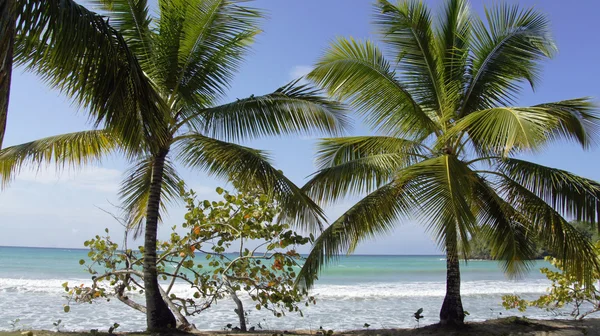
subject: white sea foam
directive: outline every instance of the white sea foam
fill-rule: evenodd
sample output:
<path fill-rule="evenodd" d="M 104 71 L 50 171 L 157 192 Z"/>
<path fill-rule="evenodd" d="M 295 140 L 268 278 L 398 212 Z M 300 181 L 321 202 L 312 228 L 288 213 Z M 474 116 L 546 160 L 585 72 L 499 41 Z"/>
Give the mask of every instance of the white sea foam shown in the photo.
<path fill-rule="evenodd" d="M 399 282 L 397 283 L 372 283 L 345 285 L 317 285 L 313 291 L 313 293 L 322 297 L 341 298 L 368 298 L 401 297 L 429 297 L 444 296 L 445 292 L 445 284 L 441 282 L 413 282 L 403 283 Z M 462 282 L 461 291 L 463 295 L 484 295 L 518 293 L 544 293 L 550 284 L 547 280 L 541 280 L 519 281 L 473 281 Z"/>
<path fill-rule="evenodd" d="M 397 297 L 430 297 L 443 296 L 445 292 L 445 284 L 441 282 L 387 282 L 385 283 L 360 283 L 349 285 L 317 284 L 312 293 L 324 298 L 374 298 Z M 515 293 L 544 293 L 550 284 L 547 280 L 538 279 L 525 281 L 503 281 L 497 280 L 475 281 L 467 281 L 462 283 L 462 295 L 485 295 Z M 39 293 L 57 294 L 64 293 L 62 283 L 67 282 L 71 285 L 90 285 L 90 279 L 22 279 L 0 278 L 0 292 Z M 194 292 L 190 286 L 181 283 L 174 286 L 174 292 L 184 296 L 192 296 Z"/>

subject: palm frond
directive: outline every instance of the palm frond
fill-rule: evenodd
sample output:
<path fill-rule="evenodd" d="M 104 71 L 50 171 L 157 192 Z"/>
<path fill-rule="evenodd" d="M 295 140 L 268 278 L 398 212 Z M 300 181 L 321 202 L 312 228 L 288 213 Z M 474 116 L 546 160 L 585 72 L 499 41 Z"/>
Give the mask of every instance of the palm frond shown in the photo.
<path fill-rule="evenodd" d="M 18 16 L 15 45 L 15 64 L 24 66 L 38 75 L 47 83 L 68 96 L 78 105 L 90 113 L 96 126 L 103 124 L 107 129 L 115 131 L 132 151 L 139 149 L 143 138 L 154 138 L 163 139 L 167 137 L 166 131 L 163 127 L 166 107 L 151 83 L 147 79 L 136 58 L 119 32 L 107 23 L 103 17 L 70 0 L 51 0 L 45 1 L 17 0 Z"/>
<path fill-rule="evenodd" d="M 584 280 L 586 284 L 590 284 L 594 281 L 593 274 L 600 269 L 600 265 L 593 246 L 584 234 L 571 225 L 564 217 L 541 198 L 523 186 L 508 177 L 500 179 L 501 186 L 500 191 L 506 195 L 507 201 L 514 205 L 516 209 L 528 219 L 530 229 L 537 234 L 537 238 L 551 254 L 563 262 L 565 272 L 577 276 L 580 280 Z"/>
<path fill-rule="evenodd" d="M 308 182 L 302 188 L 315 200 L 323 204 L 328 203 L 349 195 L 358 195 L 364 193 L 368 193 L 390 181 L 402 168 L 423 158 L 421 145 L 413 141 L 398 138 L 379 136 L 358 136 L 356 137 L 330 138 L 321 140 L 318 145 L 317 164 L 320 170 L 314 174 Z"/>
<path fill-rule="evenodd" d="M 236 70 L 240 64 L 242 56 L 246 53 L 255 36 L 259 31 L 258 24 L 263 15 L 259 10 L 241 5 L 239 0 L 172 0 L 160 2 L 161 11 L 159 41 L 161 53 L 158 58 L 159 70 L 154 76 L 170 94 L 175 93 L 184 97 L 189 97 L 194 94 L 199 94 L 213 101 L 222 96 Z"/>
<path fill-rule="evenodd" d="M 420 104 L 436 112 L 443 112 L 446 107 L 444 100 L 443 70 L 440 61 L 440 57 L 433 29 L 430 11 L 422 1 L 413 0 L 399 1 L 395 5 L 385 0 L 378 0 L 375 7 L 375 18 L 374 22 L 378 29 L 382 39 L 389 47 L 397 63 L 397 67 L 402 71 L 403 81 L 409 89 L 411 93 Z"/>
<path fill-rule="evenodd" d="M 560 127 L 560 120 L 549 111 L 552 107 L 498 107 L 474 112 L 460 119 L 445 136 L 438 139 L 438 146 L 443 146 L 448 139 L 468 133 L 469 139 L 480 153 L 505 157 L 516 152 L 527 150 L 537 150 L 547 143 L 552 131 Z"/>
<path fill-rule="evenodd" d="M 148 62 L 152 63 L 152 52 L 153 32 L 151 28 L 151 24 L 152 20 L 150 16 L 147 0 L 93 0 L 93 2 L 102 4 L 104 9 L 108 12 L 110 23 L 123 37 L 129 48 L 139 61 L 143 68 L 148 71 L 149 66 Z"/>
<path fill-rule="evenodd" d="M 353 136 L 351 137 L 329 138 L 322 139 L 318 142 L 316 163 L 319 168 L 323 168 L 330 167 L 373 155 L 382 154 L 393 154 L 404 155 L 412 162 L 420 158 L 425 158 L 428 153 L 429 148 L 425 145 L 416 141 L 394 137 L 382 136 Z"/>
<path fill-rule="evenodd" d="M 597 144 L 599 139 L 600 123 L 600 116 L 597 105 L 592 102 L 590 98 L 580 98 L 541 104 L 533 106 L 538 112 L 548 114 L 557 119 L 557 126 L 550 130 L 550 139 L 564 140 L 570 140 L 576 142 L 585 149 Z"/>
<path fill-rule="evenodd" d="M 2 185 L 5 186 L 22 170 L 24 166 L 31 164 L 40 168 L 44 165 L 55 164 L 58 169 L 71 168 L 78 168 L 92 163 L 99 162 L 101 158 L 121 148 L 120 143 L 115 137 L 108 132 L 103 130 L 93 130 L 53 136 L 22 144 L 4 148 L 0 153 L 0 173 L 2 181 Z"/>
<path fill-rule="evenodd" d="M 313 247 L 297 277 L 297 284 L 305 288 L 312 288 L 315 278 L 324 266 L 341 254 L 352 253 L 359 242 L 391 232 L 397 220 L 409 214 L 414 205 L 414 201 L 411 196 L 411 188 L 395 181 L 392 181 L 371 193 L 354 205 L 327 228 L 322 233 L 314 242 Z"/>
<path fill-rule="evenodd" d="M 259 187 L 279 202 L 283 210 L 280 219 L 293 221 L 299 228 L 315 231 L 321 227 L 324 216 L 322 209 L 316 204 L 299 188 L 295 184 L 285 177 L 283 173 L 272 166 L 267 156 L 264 152 L 232 143 L 226 142 L 196 134 L 188 134 L 177 139 L 178 159 L 188 167 L 203 169 L 210 174 L 228 179 L 232 179 L 243 188 L 252 188 Z"/>
<path fill-rule="evenodd" d="M 473 25 L 472 56 L 470 61 L 469 82 L 461 110 L 460 115 L 467 115 L 474 111 L 489 109 L 496 106 L 513 105 L 516 96 L 521 90 L 520 81 L 527 81 L 533 89 L 538 81 L 539 73 L 539 62 L 552 56 L 556 49 L 549 30 L 548 18 L 532 9 L 522 10 L 516 5 L 500 4 L 490 9 L 485 10 L 487 25 L 480 19 L 475 19 Z"/>
<path fill-rule="evenodd" d="M 421 138 L 435 132 L 437 126 L 432 119 L 436 115 L 428 115 L 397 79 L 393 70 L 374 43 L 367 41 L 356 41 L 352 39 L 338 39 L 318 62 L 312 72 L 307 77 L 325 88 L 332 97 L 341 101 L 347 101 L 364 117 L 367 124 L 385 134 Z"/>
<path fill-rule="evenodd" d="M 442 111 L 446 114 L 442 117 L 446 121 L 457 117 L 456 112 L 459 108 L 462 101 L 466 80 L 465 76 L 469 52 L 472 20 L 469 4 L 467 0 L 448 0 L 444 6 L 444 10 L 439 16 L 440 26 L 435 30 L 436 36 L 435 40 L 438 44 L 439 55 L 440 59 L 438 63 L 443 64 L 442 81 L 444 88 L 446 108 Z"/>
<path fill-rule="evenodd" d="M 518 159 L 508 158 L 498 162 L 497 169 L 511 179 L 539 197 L 553 208 L 564 216 L 571 217 L 579 221 L 586 221 L 600 226 L 600 183 L 586 178 L 581 177 L 566 171 Z"/>
<path fill-rule="evenodd" d="M 119 196 L 123 204 L 124 209 L 128 212 L 128 217 L 131 221 L 127 223 L 130 227 L 135 229 L 134 233 L 134 237 L 139 237 L 142 231 L 147 210 L 153 171 L 153 157 L 147 157 L 138 160 L 129 168 L 121 185 Z M 180 199 L 181 181 L 172 162 L 167 159 L 164 166 L 163 181 L 161 192 L 161 200 L 159 218 L 167 212 L 167 205 L 172 204 Z"/>
<path fill-rule="evenodd" d="M 522 214 L 517 211 L 514 207 L 499 196 L 494 189 L 494 185 L 482 177 L 478 177 L 473 189 L 475 208 L 477 212 L 477 219 L 480 229 L 475 235 L 483 236 L 490 249 L 492 257 L 500 262 L 505 273 L 510 276 L 517 277 L 527 272 L 533 265 L 532 261 L 537 252 L 534 240 L 537 234 L 528 228 L 529 220 Z"/>
<path fill-rule="evenodd" d="M 472 207 L 471 195 L 477 176 L 468 166 L 454 156 L 450 155 L 442 155 L 413 164 L 402 170 L 399 174 L 402 178 L 412 180 L 418 188 L 413 191 L 412 197 L 416 200 L 419 210 L 416 215 L 420 220 L 433 234 L 440 246 L 446 246 L 446 238 L 455 239 L 464 249 L 464 254 L 468 254 L 469 248 L 469 236 L 476 231 L 476 219 Z"/>
<path fill-rule="evenodd" d="M 278 89 L 270 94 L 243 99 L 227 104 L 207 109 L 201 112 L 202 117 L 205 121 L 205 126 L 202 132 L 210 136 L 231 141 L 245 140 L 265 136 L 293 134 L 312 135 L 339 135 L 349 128 L 349 121 L 345 110 L 341 104 L 323 96 L 319 90 L 314 89 L 307 85 L 298 85 L 298 79 Z"/>

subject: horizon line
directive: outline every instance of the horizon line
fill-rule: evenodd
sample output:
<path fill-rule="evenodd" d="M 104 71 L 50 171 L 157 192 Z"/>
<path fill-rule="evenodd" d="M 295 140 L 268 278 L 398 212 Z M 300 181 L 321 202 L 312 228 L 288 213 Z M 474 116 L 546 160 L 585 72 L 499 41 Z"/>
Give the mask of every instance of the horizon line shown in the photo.
<path fill-rule="evenodd" d="M 55 247 L 33 246 L 26 246 L 4 245 L 0 245 L 0 248 L 19 248 L 42 249 L 57 249 L 66 250 L 64 249 L 71 250 L 89 250 L 89 248 L 81 247 Z M 364 254 L 360 254 L 340 255 L 343 256 L 446 256 L 443 254 L 366 254 L 362 253 Z M 238 253 L 234 251 L 235 252 L 224 252 L 227 253 Z M 307 253 L 300 253 L 301 255 Z"/>

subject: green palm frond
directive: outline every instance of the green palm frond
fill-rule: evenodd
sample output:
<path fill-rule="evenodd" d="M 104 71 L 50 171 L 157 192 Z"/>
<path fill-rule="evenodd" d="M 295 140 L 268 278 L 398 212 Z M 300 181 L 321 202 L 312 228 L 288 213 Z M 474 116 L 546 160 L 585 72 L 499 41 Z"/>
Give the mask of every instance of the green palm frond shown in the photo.
<path fill-rule="evenodd" d="M 374 22 L 378 29 L 382 39 L 391 50 L 399 68 L 403 75 L 403 81 L 417 101 L 429 109 L 438 112 L 438 117 L 442 117 L 441 112 L 445 109 L 443 80 L 439 51 L 436 44 L 430 12 L 423 2 L 415 0 L 405 1 L 398 1 L 396 5 L 385 0 L 377 0 Z"/>
<path fill-rule="evenodd" d="M 520 185 L 527 189 L 550 205 L 554 209 L 565 216 L 571 217 L 579 221 L 586 221 L 593 224 L 598 223 L 600 226 L 600 219 L 597 214 L 600 208 L 600 183 L 586 178 L 581 177 L 563 170 L 557 169 L 526 161 L 517 159 L 509 158 L 498 162 L 498 170 Z"/>
<path fill-rule="evenodd" d="M 506 195 L 509 202 L 515 204 L 515 208 L 528 219 L 531 230 L 537 234 L 537 238 L 550 253 L 564 263 L 565 272 L 576 276 L 589 284 L 593 279 L 594 270 L 600 270 L 600 264 L 596 256 L 594 248 L 586 236 L 574 227 L 558 212 L 534 193 L 510 178 L 506 177 L 500 180 L 501 186 L 500 190 Z"/>
<path fill-rule="evenodd" d="M 541 113 L 546 113 L 557 119 L 557 126 L 550 130 L 550 139 L 566 140 L 570 140 L 575 142 L 582 146 L 582 148 L 587 149 L 598 143 L 600 126 L 600 116 L 596 104 L 593 103 L 590 98 L 579 98 L 556 102 L 540 104 L 532 107 Z"/>
<path fill-rule="evenodd" d="M 436 31 L 436 41 L 438 44 L 439 55 L 440 59 L 439 63 L 443 64 L 442 83 L 444 87 L 443 91 L 446 97 L 445 101 L 446 107 L 443 111 L 446 114 L 442 117 L 446 121 L 456 117 L 456 112 L 460 106 L 466 81 L 465 75 L 467 67 L 471 34 L 472 17 L 470 11 L 468 0 L 448 0 L 444 6 L 444 10 L 438 19 L 441 23 Z"/>
<path fill-rule="evenodd" d="M 379 136 L 358 136 L 354 137 L 332 138 L 322 139 L 318 144 L 317 164 L 320 170 L 302 187 L 313 199 L 324 204 L 335 201 L 339 198 L 350 195 L 359 195 L 363 193 L 368 193 L 390 181 L 399 171 L 410 163 L 414 163 L 424 157 L 421 153 L 423 145 L 413 141 L 398 138 Z"/>
<path fill-rule="evenodd" d="M 543 107 L 498 107 L 474 112 L 459 120 L 451 130 L 438 140 L 438 146 L 444 146 L 448 139 L 468 133 L 469 139 L 478 151 L 484 154 L 501 156 L 505 157 L 516 152 L 526 150 L 536 150 L 547 143 L 553 129 L 559 128 L 559 120 Z"/>
<path fill-rule="evenodd" d="M 345 110 L 341 104 L 323 96 L 319 90 L 314 89 L 307 85 L 298 85 L 298 79 L 278 89 L 274 92 L 263 96 L 254 96 L 224 105 L 206 109 L 200 113 L 205 121 L 205 126 L 202 132 L 210 136 L 231 141 L 245 140 L 263 136 L 294 134 L 302 134 L 306 135 L 325 134 L 337 135 L 342 133 L 349 128 L 349 121 Z"/>
<path fill-rule="evenodd" d="M 400 83 L 391 67 L 374 43 L 367 41 L 356 41 L 352 39 L 338 39 L 318 62 L 312 72 L 307 77 L 325 88 L 331 96 L 342 101 L 348 101 L 365 119 L 366 123 L 386 134 L 419 138 L 425 137 L 436 130 L 437 126 L 432 119 L 435 115 L 428 115 L 413 98 L 404 86 Z"/>
<path fill-rule="evenodd" d="M 184 97 L 194 93 L 203 95 L 213 101 L 222 96 L 245 53 L 259 30 L 258 24 L 263 15 L 259 10 L 239 4 L 244 1 L 230 0 L 172 0 L 159 2 L 161 13 L 159 25 L 158 43 L 160 52 L 157 56 L 158 70 L 153 76 L 175 99 L 180 91 Z"/>
<path fill-rule="evenodd" d="M 359 242 L 384 234 L 390 233 L 393 227 L 397 224 L 397 220 L 409 214 L 416 203 L 412 198 L 412 187 L 396 181 L 392 181 L 371 193 L 354 205 L 321 233 L 314 243 L 313 247 L 297 277 L 296 283 L 305 288 L 309 288 L 313 286 L 316 274 L 333 259 L 341 254 L 352 253 Z"/>
<path fill-rule="evenodd" d="M 177 141 L 178 159 L 187 166 L 193 168 L 200 168 L 213 175 L 234 180 L 241 188 L 253 188 L 258 186 L 271 195 L 279 202 L 283 211 L 280 220 L 292 220 L 300 228 L 315 231 L 321 227 L 324 216 L 322 209 L 316 204 L 299 188 L 292 182 L 284 176 L 282 172 L 274 168 L 269 161 L 268 157 L 264 152 L 232 143 L 226 142 L 196 134 L 181 136 Z"/>
<path fill-rule="evenodd" d="M 72 98 L 75 103 L 89 112 L 96 126 L 103 124 L 122 138 L 123 142 L 134 149 L 138 149 L 144 137 L 164 139 L 167 135 L 163 126 L 166 107 L 153 86 L 147 79 L 136 58 L 119 32 L 108 24 L 104 18 L 71 0 L 51 0 L 42 2 L 31 0 L 18 0 L 17 37 L 15 41 L 15 64 L 24 66 L 35 73 L 52 87 Z"/>
<path fill-rule="evenodd" d="M 486 10 L 487 26 L 481 19 L 475 19 L 473 23 L 473 35 L 471 67 L 469 71 L 469 83 L 464 98 L 460 115 L 467 115 L 474 111 L 483 110 L 503 105 L 513 105 L 515 97 L 521 90 L 520 81 L 527 81 L 534 88 L 539 76 L 539 62 L 552 56 L 556 49 L 549 31 L 549 25 L 547 17 L 531 9 L 521 11 L 517 5 L 501 4 Z"/>
<path fill-rule="evenodd" d="M 434 235 L 440 246 L 446 246 L 446 238 L 457 239 L 467 255 L 469 250 L 468 239 L 471 234 L 477 231 L 476 226 L 476 219 L 472 209 L 472 201 L 470 196 L 477 178 L 476 174 L 464 163 L 454 156 L 450 155 L 443 155 L 431 158 L 409 166 L 403 169 L 399 174 L 403 179 L 412 179 L 417 186 L 412 195 L 417 202 L 419 211 L 416 215 Z"/>
<path fill-rule="evenodd" d="M 331 167 L 373 155 L 384 154 L 395 154 L 405 156 L 409 162 L 414 162 L 421 158 L 425 158 L 429 148 L 425 145 L 416 141 L 394 137 L 382 136 L 351 136 L 353 137 L 330 138 L 321 139 L 318 143 L 316 163 L 319 168 Z"/>
<path fill-rule="evenodd" d="M 152 20 L 150 16 L 147 0 L 93 0 L 94 2 L 102 4 L 104 9 L 108 12 L 110 23 L 123 37 L 129 48 L 136 56 L 143 68 L 147 70 L 150 66 L 145 62 L 152 61 L 152 42 L 154 33 L 151 27 Z"/>
<path fill-rule="evenodd" d="M 494 185 L 482 177 L 478 177 L 477 181 L 474 185 L 473 192 L 474 205 L 477 213 L 477 218 L 480 228 L 476 235 L 482 235 L 489 246 L 492 257 L 500 262 L 505 273 L 510 276 L 517 277 L 527 272 L 533 265 L 532 261 L 537 252 L 534 238 L 538 235 L 529 228 L 529 220 L 495 192 Z"/>
<path fill-rule="evenodd" d="M 44 165 L 54 164 L 60 169 L 69 168 L 76 168 L 100 161 L 102 157 L 119 150 L 121 145 L 117 138 L 112 135 L 108 132 L 103 130 L 93 130 L 53 136 L 22 144 L 4 148 L 0 153 L 0 173 L 2 181 L 2 185 L 5 186 L 26 166 L 30 165 L 40 167 Z"/>
<path fill-rule="evenodd" d="M 134 233 L 134 237 L 139 237 L 143 229 L 143 223 L 145 219 L 150 195 L 150 188 L 152 179 L 153 161 L 153 157 L 148 157 L 136 161 L 128 170 L 123 181 L 119 192 L 119 196 L 123 204 L 124 209 L 128 212 L 128 217 L 132 220 L 128 224 L 135 229 Z M 172 162 L 167 159 L 165 163 L 163 175 L 163 185 L 161 191 L 161 214 L 167 213 L 167 205 L 172 204 L 179 200 L 182 180 L 180 179 Z"/>

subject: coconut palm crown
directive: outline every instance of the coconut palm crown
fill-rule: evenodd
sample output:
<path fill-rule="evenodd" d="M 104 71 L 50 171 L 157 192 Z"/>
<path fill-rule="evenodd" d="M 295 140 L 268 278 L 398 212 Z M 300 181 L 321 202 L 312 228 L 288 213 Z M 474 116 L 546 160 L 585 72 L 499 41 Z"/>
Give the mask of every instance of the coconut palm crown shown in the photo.
<path fill-rule="evenodd" d="M 589 98 L 580 98 L 526 106 L 515 105 L 517 96 L 528 83 L 533 89 L 539 82 L 540 62 L 552 56 L 555 51 L 546 16 L 529 9 L 501 4 L 485 11 L 485 21 L 472 13 L 466 0 L 448 0 L 434 22 L 430 11 L 421 1 L 400 1 L 395 4 L 382 0 L 375 4 L 374 23 L 385 48 L 383 52 L 374 42 L 342 38 L 336 40 L 320 59 L 308 78 L 321 85 L 332 97 L 349 103 L 378 135 L 322 139 L 318 145 L 318 170 L 303 188 L 317 203 L 328 204 L 348 195 L 366 195 L 330 225 L 317 240 L 300 274 L 300 284 L 311 287 L 313 277 L 328 261 L 342 253 L 352 253 L 359 243 L 376 236 L 390 233 L 393 227 L 410 218 L 418 219 L 434 237 L 447 256 L 447 292 L 440 314 L 441 323 L 462 324 L 465 317 L 460 296 L 459 256 L 469 254 L 469 237 L 480 234 L 491 247 L 492 253 L 509 275 L 519 275 L 531 266 L 530 260 L 535 251 L 532 239 L 540 241 L 552 254 L 563 259 L 568 270 L 589 280 L 590 271 L 598 266 L 591 245 L 565 218 L 597 222 L 600 211 L 600 184 L 572 173 L 523 160 L 521 155 L 537 151 L 557 140 L 573 141 L 585 149 L 591 147 L 597 138 L 599 116 Z"/>
<path fill-rule="evenodd" d="M 225 104 L 221 103 L 236 71 L 258 33 L 263 13 L 236 0 L 159 0 L 157 17 L 150 15 L 146 1 L 107 0 L 94 2 L 108 14 L 109 20 L 102 19 L 102 29 L 108 29 L 124 43 L 117 44 L 125 51 L 117 54 L 125 68 L 141 68 L 130 72 L 142 77 L 128 82 L 115 75 L 113 88 L 104 87 L 107 79 L 98 71 L 86 79 L 87 71 L 73 71 L 82 77 L 69 78 L 57 65 L 64 48 L 48 46 L 38 55 L 38 47 L 27 49 L 27 40 L 40 44 L 35 35 L 16 45 L 27 50 L 33 59 L 40 58 L 42 65 L 33 65 L 40 73 L 48 69 L 48 78 L 65 90 L 71 90 L 85 102 L 88 98 L 103 102 L 108 110 L 114 112 L 111 103 L 129 108 L 120 115 L 116 113 L 109 116 L 118 126 L 54 136 L 3 149 L 0 153 L 0 174 L 5 185 L 25 166 L 55 163 L 60 167 L 91 164 L 112 153 L 124 154 L 132 164 L 122 185 L 120 196 L 133 219 L 132 224 L 140 226 L 145 219 L 144 274 L 148 329 L 153 330 L 175 326 L 173 312 L 178 313 L 178 307 L 166 307 L 157 280 L 156 257 L 156 235 L 162 207 L 178 198 L 181 181 L 174 166 L 176 162 L 193 169 L 199 169 L 218 177 L 233 179 L 241 187 L 260 187 L 277 199 L 284 211 L 284 217 L 308 229 L 318 228 L 323 218 L 322 210 L 278 170 L 274 168 L 267 153 L 238 144 L 258 137 L 294 134 L 320 134 L 339 135 L 348 126 L 342 105 L 321 95 L 319 91 L 295 81 L 268 94 L 252 96 Z M 103 64 L 102 53 L 97 53 L 98 60 L 90 60 L 90 67 L 96 70 Z M 145 95 L 134 95 L 137 83 L 143 84 Z M 57 53 L 59 59 L 46 59 L 44 51 Z M 96 104 L 90 104 L 97 111 L 104 111 Z M 45 15 L 41 9 L 38 15 L 44 19 Z M 100 118 L 100 125 L 110 123 Z M 94 92 L 107 93 L 103 97 Z M 132 55 L 131 60 L 122 55 Z"/>

